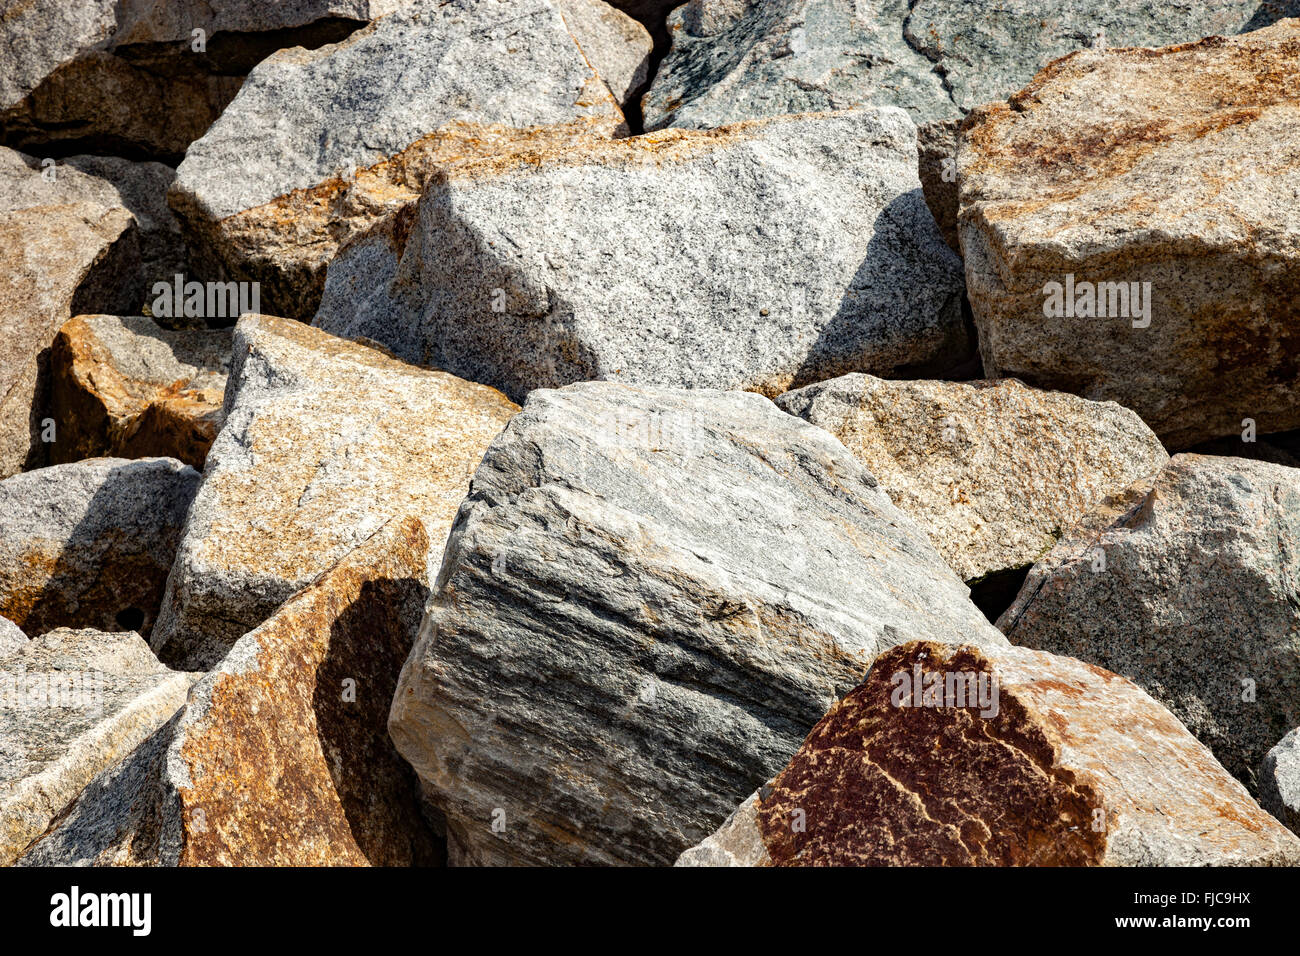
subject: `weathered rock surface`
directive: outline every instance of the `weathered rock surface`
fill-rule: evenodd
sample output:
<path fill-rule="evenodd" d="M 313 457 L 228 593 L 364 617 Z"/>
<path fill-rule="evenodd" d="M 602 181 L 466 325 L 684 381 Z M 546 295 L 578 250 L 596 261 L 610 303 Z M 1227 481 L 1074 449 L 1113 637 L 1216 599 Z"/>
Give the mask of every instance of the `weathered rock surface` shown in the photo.
<path fill-rule="evenodd" d="M 163 589 L 200 476 L 195 470 L 167 457 L 135 461 L 102 458 L 40 469 L 0 481 L 0 612 L 33 637 L 60 627 L 92 627 L 104 631 L 137 631 L 147 636 L 157 615 Z"/>
<path fill-rule="evenodd" d="M 425 580 L 429 541 L 418 519 L 398 517 L 280 608 L 269 620 L 240 639 L 220 666 L 196 684 L 181 715 L 118 767 L 98 778 L 60 823 L 24 857 L 23 863 L 40 865 L 405 866 L 438 862 L 441 847 L 420 814 L 416 777 L 394 749 L 385 726 L 399 672 L 418 631 L 428 590 Z"/>
<path fill-rule="evenodd" d="M 422 185 L 442 169 L 469 156 L 491 155 L 515 140 L 563 141 L 584 135 L 611 136 L 626 128 L 620 108 L 569 32 L 558 9 L 548 0 L 454 0 L 388 15 L 342 42 L 316 51 L 286 50 L 267 58 L 252 71 L 239 95 L 182 162 L 169 200 L 187 222 L 199 267 L 237 280 L 262 282 L 262 305 L 271 312 L 309 320 L 316 310 L 327 264 L 343 242 L 419 196 Z"/>
<path fill-rule="evenodd" d="M 23 631 L 5 617 L 0 616 L 0 660 L 11 655 L 28 644 L 28 639 Z"/>
<path fill-rule="evenodd" d="M 1240 779 L 1254 790 L 1254 771 L 1270 746 L 1300 722 L 1300 560 L 1294 542 L 1300 538 L 1300 470 L 1260 462 L 1194 455 L 1176 455 L 1161 472 L 1086 516 L 1032 569 L 1019 597 L 997 623 L 1013 643 L 1077 657 L 1129 677 L 1168 707 Z"/>
<path fill-rule="evenodd" d="M 246 315 L 236 328 L 225 406 L 225 423 L 209 453 L 202 487 L 194 503 L 169 581 L 162 614 L 151 641 L 164 659 L 203 669 L 219 661 L 238 638 L 268 618 L 284 601 L 338 561 L 397 514 L 421 516 L 433 546 L 429 557 L 436 567 L 447 532 L 484 451 L 517 408 L 496 391 L 441 373 L 408 366 L 373 348 L 339 339 L 292 320 Z"/>
<path fill-rule="evenodd" d="M 960 236 L 986 373 L 1117 402 L 1136 411 L 1173 450 L 1241 431 L 1244 418 L 1254 419 L 1261 434 L 1300 426 L 1297 320 L 1300 297 L 1300 174 L 1293 134 L 1300 119 L 1300 21 L 1289 20 L 1247 35 L 1155 50 L 1086 51 L 1055 63 L 1010 102 L 982 108 L 967 121 L 958 160 L 961 188 Z"/>
<path fill-rule="evenodd" d="M 932 381 L 887 381 L 864 375 L 849 375 L 792 392 L 778 398 L 777 406 L 831 432 L 871 472 L 896 506 L 915 519 L 956 573 L 967 582 L 1032 564 L 1055 544 L 1062 528 L 1074 523 L 1106 496 L 1123 492 L 1133 482 L 1156 473 L 1170 459 L 1158 440 L 1135 414 L 1112 403 L 1095 403 L 1063 393 L 1037 391 L 1012 380 L 966 384 Z"/>
<path fill-rule="evenodd" d="M 48 349 L 59 328 L 76 312 L 110 310 L 130 313 L 141 303 L 138 229 L 131 213 L 113 200 L 105 204 L 61 197 L 57 183 L 49 183 L 25 165 L 18 154 L 0 148 L 0 302 L 5 305 L 0 311 L 0 478 L 43 463 L 46 455 L 42 434 L 48 396 Z"/>
<path fill-rule="evenodd" d="M 126 458 L 171 457 L 201 469 L 222 421 L 222 401 L 230 362 L 231 334 L 229 330 L 166 331 L 146 316 L 87 315 L 74 318 L 60 330 L 54 342 L 51 360 L 51 414 L 57 427 L 57 441 L 50 446 L 51 459 L 57 464 L 105 455 Z"/>
<path fill-rule="evenodd" d="M 902 112 L 888 109 L 763 121 L 710 132 L 674 131 L 577 148 L 521 152 L 459 167 L 429 184 L 415 214 L 394 220 L 344 250 L 332 265 L 316 325 L 338 334 L 376 339 L 404 358 L 498 387 L 517 400 L 533 389 L 589 380 L 760 391 L 770 395 L 850 371 L 885 373 L 945 366 L 963 356 L 969 345 L 961 314 L 960 261 L 942 242 L 918 186 L 914 127 Z"/>
<path fill-rule="evenodd" d="M 1261 764 L 1259 774 L 1260 801 L 1263 807 L 1295 833 L 1300 834 L 1300 728 L 1290 733 L 1268 752 Z"/>
<path fill-rule="evenodd" d="M 39 637 L 0 664 L 0 865 L 9 865 L 68 807 L 95 776 L 127 756 L 184 704 L 186 692 L 199 675 L 173 672 L 159 664 L 139 634 L 60 629 Z"/>
<path fill-rule="evenodd" d="M 624 107 L 649 77 L 650 60 L 653 46 L 650 35 L 644 27 L 631 17 L 602 0 L 556 0 L 568 28 L 592 67 L 606 83 L 617 102 Z"/>
<path fill-rule="evenodd" d="M 1060 866 L 1297 865 L 1300 841 L 1272 820 L 1167 710 L 1129 681 L 1080 661 L 1016 647 L 986 655 L 978 649 L 919 642 L 893 649 L 878 659 L 864 682 L 831 708 L 778 777 L 740 806 L 717 833 L 679 857 L 678 865 L 715 866 L 975 865 Z"/>
<path fill-rule="evenodd" d="M 759 395 L 590 383 L 536 392 L 486 454 L 453 529 L 421 635 L 400 680 L 389 723 L 394 742 L 425 780 L 432 802 L 446 815 L 450 858 L 459 863 L 667 863 L 713 830 L 744 796 L 779 769 L 836 696 L 856 684 L 879 651 L 917 636 L 1004 646 L 918 528 L 890 503 L 867 472 L 828 434 L 780 411 Z"/>

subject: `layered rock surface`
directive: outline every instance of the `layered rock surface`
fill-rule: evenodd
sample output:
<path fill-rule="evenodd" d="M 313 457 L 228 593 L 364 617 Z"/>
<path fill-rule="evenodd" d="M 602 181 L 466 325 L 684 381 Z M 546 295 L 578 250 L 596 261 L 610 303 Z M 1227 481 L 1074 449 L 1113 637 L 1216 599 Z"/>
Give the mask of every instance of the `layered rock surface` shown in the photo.
<path fill-rule="evenodd" d="M 49 451 L 55 464 L 101 456 L 136 458 L 163 456 L 177 459 L 201 469 L 222 421 L 222 402 L 230 361 L 231 333 L 227 330 L 164 330 L 148 317 L 80 316 L 65 324 L 54 341 L 51 358 L 51 413 L 59 435 Z"/>
<path fill-rule="evenodd" d="M 264 59 L 250 74 L 238 97 L 187 155 L 169 198 L 188 223 L 197 263 L 209 273 L 262 284 L 262 303 L 269 312 L 307 319 L 316 311 L 327 265 L 341 243 L 417 197 L 423 185 L 439 171 L 469 156 L 491 155 L 514 141 L 565 141 L 585 135 L 609 137 L 626 129 L 619 106 L 568 30 L 558 9 L 548 0 L 455 0 L 420 5 L 386 16 L 342 42 L 313 51 L 290 49 Z"/>
<path fill-rule="evenodd" d="M 1129 681 L 1080 661 L 1020 648 L 992 652 L 920 642 L 893 649 L 877 660 L 866 680 L 830 710 L 777 777 L 742 804 L 717 833 L 679 858 L 679 865 L 729 866 L 970 865 L 1063 866 L 1297 865 L 1300 841 L 1271 819 L 1167 710 Z"/>
<path fill-rule="evenodd" d="M 337 334 L 377 339 L 405 358 L 498 387 L 518 401 L 531 389 L 596 379 L 671 386 L 756 390 L 770 395 L 849 371 L 888 373 L 945 367 L 963 357 L 969 345 L 961 314 L 960 260 L 944 245 L 918 186 L 914 127 L 900 110 L 884 109 L 763 121 L 711 132 L 673 131 L 576 148 L 523 151 L 457 167 L 427 186 L 417 212 L 395 218 L 343 250 L 331 268 L 316 325 Z"/>
<path fill-rule="evenodd" d="M 782 395 L 776 405 L 834 434 L 880 483 L 895 505 L 917 521 L 956 573 L 967 582 L 1030 565 L 1054 545 L 1062 528 L 1074 523 L 1099 501 L 1158 471 L 1169 459 L 1159 441 L 1135 414 L 1112 403 L 1093 403 L 1067 394 L 1032 390 L 1013 380 L 968 384 L 928 381 L 887 381 L 864 375 L 849 375 Z"/>
<path fill-rule="evenodd" d="M 1256 768 L 1268 749 L 1300 721 L 1300 574 L 1294 542 L 1300 538 L 1300 471 L 1269 463 L 1194 455 L 1177 455 L 1157 474 L 1085 516 L 1031 571 L 1019 597 L 997 624 L 1013 643 L 1076 657 L 1125 675 L 1167 706 L 1238 777 L 1254 789 Z"/>
<path fill-rule="evenodd" d="M 1300 21 L 1288 20 L 1251 34 L 1155 50 L 1085 51 L 1053 64 L 1007 104 L 984 107 L 968 120 L 958 160 L 961 183 L 960 236 L 986 373 L 1117 402 L 1137 412 L 1172 449 L 1239 432 L 1249 417 L 1262 433 L 1294 429 L 1300 421 L 1293 395 L 1300 377 L 1295 330 L 1300 295 L 1300 163 L 1293 133 L 1300 119 Z"/>
<path fill-rule="evenodd" d="M 1300 834 L 1300 728 L 1290 733 L 1268 752 L 1261 764 L 1259 773 L 1260 804 L 1295 833 Z"/>
<path fill-rule="evenodd" d="M 0 481 L 0 612 L 33 637 L 60 627 L 91 627 L 106 631 L 138 631 L 147 636 L 156 618 L 163 590 L 200 477 L 194 469 L 166 457 L 134 461 L 102 458 L 40 469 Z"/>
<path fill-rule="evenodd" d="M 167 586 L 161 618 L 151 642 L 165 659 L 205 668 L 220 660 L 239 637 L 266 619 L 285 600 L 400 513 L 422 517 L 433 547 L 430 559 L 436 564 L 449 526 L 484 450 L 517 408 L 496 391 L 442 373 L 411 367 L 375 349 L 337 338 L 294 321 L 263 316 L 245 316 L 236 328 L 224 409 L 225 423 L 208 455 L 202 488 L 197 496 Z"/>
<path fill-rule="evenodd" d="M 829 434 L 781 412 L 759 395 L 586 383 L 557 391 L 539 390 L 488 451 L 452 532 L 421 635 L 400 680 L 389 723 L 394 742 L 423 778 L 432 801 L 446 816 L 450 858 L 458 863 L 667 863 L 715 828 L 747 793 L 778 770 L 834 699 L 859 681 L 878 652 L 916 636 L 1004 645 L 916 526 L 890 503 L 871 477 Z"/>
<path fill-rule="evenodd" d="M 95 776 L 128 755 L 183 705 L 188 688 L 199 675 L 173 672 L 159 664 L 139 634 L 60 629 L 43 635 L 0 662 L 0 865 L 9 865 L 61 814 Z"/>
<path fill-rule="evenodd" d="M 428 589 L 425 583 L 428 539 L 418 519 L 398 517 L 280 608 L 269 620 L 239 640 L 221 665 L 194 686 L 183 712 L 120 765 L 98 777 L 52 831 L 26 854 L 23 863 L 37 865 L 337 866 L 348 865 L 410 866 L 438 862 L 441 847 L 420 814 L 416 778 L 389 741 L 385 722 L 397 677 L 418 630 Z"/>

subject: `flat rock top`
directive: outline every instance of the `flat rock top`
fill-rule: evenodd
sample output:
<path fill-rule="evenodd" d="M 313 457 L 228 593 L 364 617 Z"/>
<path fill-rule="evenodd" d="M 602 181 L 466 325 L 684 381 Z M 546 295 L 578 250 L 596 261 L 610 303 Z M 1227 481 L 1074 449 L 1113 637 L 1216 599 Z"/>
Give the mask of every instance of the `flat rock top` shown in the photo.
<path fill-rule="evenodd" d="M 1015 263 L 1031 257 L 1043 268 L 1095 252 L 1105 254 L 1118 242 L 1193 251 L 1246 247 L 1256 255 L 1295 258 L 1300 240 L 1300 205 L 1291 200 L 1300 186 L 1300 21 L 1284 20 L 1266 29 L 1230 39 L 1214 37 L 1166 49 L 1118 49 L 1080 52 L 1054 62 L 1006 104 L 991 104 L 971 114 L 959 155 L 962 219 L 983 226 L 996 249 Z"/>
<path fill-rule="evenodd" d="M 115 10 L 120 0 L 68 0 L 56 3 L 39 0 L 18 0 L 6 3 L 0 11 L 0 30 L 6 37 L 4 53 L 0 57 L 0 109 L 10 106 L 35 89 L 55 67 L 67 62 L 111 36 L 115 25 Z"/>
<path fill-rule="evenodd" d="M 218 32 L 245 33 L 295 28 L 325 18 L 339 18 L 363 21 L 369 20 L 405 3 L 410 6 L 414 0 L 121 0 L 113 42 L 114 47 L 140 43 L 166 43 L 190 40 L 193 29 L 204 29 L 209 37 Z"/>
<path fill-rule="evenodd" d="M 370 167 L 450 122 L 501 124 L 519 128 L 564 124 L 585 118 L 615 126 L 623 123 L 621 112 L 569 33 L 558 10 L 547 0 L 451 0 L 385 16 L 342 42 L 311 51 L 295 48 L 273 54 L 254 68 L 238 95 L 204 137 L 190 147 L 173 189 L 174 202 L 196 203 L 208 219 L 218 220 L 264 204 L 293 190 L 312 187 L 353 167 Z"/>
<path fill-rule="evenodd" d="M 62 333 L 74 339 L 74 347 L 87 359 L 112 366 L 128 387 L 139 386 L 137 398 L 153 398 L 160 388 L 183 384 L 189 390 L 222 390 L 229 370 L 232 332 L 228 330 L 166 330 L 146 316 L 82 315 L 63 325 Z"/>

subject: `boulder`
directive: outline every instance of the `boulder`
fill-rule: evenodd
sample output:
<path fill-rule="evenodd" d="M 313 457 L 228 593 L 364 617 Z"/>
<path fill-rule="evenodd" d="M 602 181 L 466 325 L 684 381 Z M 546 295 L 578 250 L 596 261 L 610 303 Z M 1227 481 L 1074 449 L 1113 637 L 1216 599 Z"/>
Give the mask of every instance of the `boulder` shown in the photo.
<path fill-rule="evenodd" d="M 791 392 L 777 399 L 778 407 L 834 434 L 880 483 L 895 505 L 916 520 L 959 577 L 970 583 L 1017 568 L 1027 568 L 1055 544 L 1062 528 L 1074 523 L 1099 501 L 1158 471 L 1169 459 L 1159 441 L 1135 414 L 1112 403 L 1095 403 L 1068 394 L 1030 389 L 1015 380 L 989 382 L 887 381 L 864 375 L 849 375 Z"/>
<path fill-rule="evenodd" d="M 1294 542 L 1300 539 L 1300 470 L 1243 459 L 1178 454 L 1159 473 L 1098 508 L 1065 532 L 1060 542 L 1033 567 L 1018 598 L 997 623 L 1014 644 L 1077 657 L 1128 677 L 1169 708 L 1232 772 L 1255 791 L 1255 771 L 1269 747 L 1300 722 L 1300 562 Z"/>
<path fill-rule="evenodd" d="M 1294 133 L 1300 121 L 1300 21 L 1288 20 L 1250 34 L 1159 49 L 1083 51 L 1050 65 L 1009 102 L 980 108 L 967 119 L 958 158 L 961 208 L 959 226 L 970 296 L 987 376 L 1015 376 L 1030 384 L 1118 402 L 1138 413 L 1172 450 L 1241 431 L 1249 418 L 1263 434 L 1300 426 L 1297 320 L 1300 298 L 1300 166 L 1292 161 Z"/>
<path fill-rule="evenodd" d="M 28 638 L 19 628 L 5 617 L 0 616 L 0 661 L 28 645 Z"/>
<path fill-rule="evenodd" d="M 880 651 L 918 636 L 1006 646 L 913 522 L 893 506 L 871 477 L 830 434 L 782 413 L 760 395 L 589 383 L 535 392 L 484 457 L 451 534 L 419 639 L 401 675 L 388 727 L 397 746 L 421 776 L 432 804 L 445 815 L 450 861 L 461 864 L 667 864 L 718 826 L 740 799 L 782 767 L 834 699 L 857 683 Z"/>
<path fill-rule="evenodd" d="M 1272 820 L 1166 709 L 1129 681 L 1080 661 L 1017 647 L 988 654 L 977 649 L 916 641 L 879 657 L 863 683 L 834 705 L 775 779 L 743 803 L 716 833 L 681 856 L 678 866 L 1167 866 L 1296 865 L 1300 860 L 1300 841 Z"/>
<path fill-rule="evenodd" d="M 436 567 L 447 532 L 484 451 L 517 408 L 496 391 L 441 373 L 408 366 L 378 350 L 332 336 L 295 321 L 262 316 L 245 316 L 236 328 L 225 405 L 225 423 L 209 453 L 202 487 L 195 501 L 167 585 L 161 616 L 151 641 L 165 661 L 204 670 L 218 662 L 242 635 L 267 619 L 284 601 L 338 561 L 397 514 L 421 516 L 432 544 L 430 559 Z"/>
<path fill-rule="evenodd" d="M 62 627 L 149 633 L 157 615 L 166 577 L 173 562 L 189 508 L 201 480 L 195 469 L 167 457 L 139 460 L 99 459 L 47 467 L 0 481 L 0 612 L 32 637 Z"/>
<path fill-rule="evenodd" d="M 667 131 L 625 140 L 519 152 L 461 165 L 428 185 L 418 207 L 344 249 L 332 265 L 315 325 L 335 333 L 379 340 L 407 359 L 495 386 L 519 401 L 532 389 L 594 379 L 690 388 L 745 389 L 772 395 L 845 372 L 895 373 L 944 369 L 965 355 L 970 345 L 961 314 L 961 261 L 944 245 L 918 187 L 915 127 L 900 110 L 881 109 L 753 122 L 711 132 Z"/>
<path fill-rule="evenodd" d="M 0 663 L 0 865 L 8 866 L 54 822 L 100 772 L 121 761 L 183 705 L 188 688 L 199 675 L 174 672 L 159 664 L 139 634 L 60 629 L 41 635 Z"/>
<path fill-rule="evenodd" d="M 617 102 L 625 108 L 648 80 L 653 43 L 649 34 L 639 22 L 602 0 L 556 0 L 568 28 L 592 67 L 606 83 Z"/>
<path fill-rule="evenodd" d="M 291 599 L 266 622 L 240 639 L 225 660 L 191 689 L 185 709 L 126 760 L 97 778 L 56 826 L 22 858 L 27 865 L 408 866 L 439 861 L 440 845 L 421 816 L 417 779 L 395 751 L 386 731 L 386 717 L 399 672 L 417 634 L 428 589 L 425 580 L 428 540 L 419 520 L 397 518 Z"/>
<path fill-rule="evenodd" d="M 1261 805 L 1295 833 L 1300 834 L 1300 729 L 1292 731 L 1268 752 L 1261 764 L 1258 775 Z"/>
<path fill-rule="evenodd" d="M 587 61 L 551 0 L 452 0 L 391 14 L 337 44 L 311 52 L 297 48 L 274 54 L 255 67 L 233 104 L 187 154 L 168 198 L 186 222 L 198 269 L 233 280 L 259 282 L 265 310 L 308 320 L 316 310 L 329 261 L 343 242 L 419 196 L 421 187 L 443 169 L 469 156 L 491 155 L 514 141 L 563 141 L 576 136 L 611 136 L 626 129 L 622 114 L 609 89 Z"/>
<path fill-rule="evenodd" d="M 151 318 L 92 315 L 74 317 L 57 333 L 51 353 L 51 415 L 57 428 L 57 439 L 49 448 L 55 464 L 102 456 L 129 458 L 172 457 L 202 470 L 210 446 L 220 426 L 224 390 L 230 362 L 231 334 L 229 330 L 163 330 Z"/>

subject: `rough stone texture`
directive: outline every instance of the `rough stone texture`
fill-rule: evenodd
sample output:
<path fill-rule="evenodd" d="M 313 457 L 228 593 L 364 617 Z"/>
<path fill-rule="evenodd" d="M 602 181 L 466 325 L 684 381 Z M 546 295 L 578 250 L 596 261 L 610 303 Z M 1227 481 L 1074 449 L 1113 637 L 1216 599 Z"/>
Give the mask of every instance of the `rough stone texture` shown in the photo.
<path fill-rule="evenodd" d="M 942 242 L 919 189 L 914 126 L 900 110 L 886 109 L 755 122 L 712 132 L 668 131 L 576 149 L 526 151 L 461 166 L 428 185 L 416 213 L 395 220 L 348 247 L 332 265 L 317 325 L 334 333 L 380 340 L 405 358 L 500 388 L 516 400 L 532 389 L 589 380 L 760 391 L 769 395 L 850 371 L 929 371 L 958 360 L 969 346 L 961 314 L 960 261 Z"/>
<path fill-rule="evenodd" d="M 957 227 L 959 208 L 959 189 L 957 177 L 956 159 L 960 124 L 956 121 L 937 121 L 920 125 L 918 129 L 918 171 L 927 204 L 946 243 L 956 252 L 960 253 L 960 243 Z"/>
<path fill-rule="evenodd" d="M 406 866 L 439 862 L 442 849 L 421 816 L 416 776 L 395 751 L 385 726 L 398 674 L 416 636 L 428 591 L 425 580 L 429 541 L 418 519 L 398 517 L 280 608 L 269 620 L 239 640 L 219 667 L 194 686 L 184 712 L 122 766 L 98 778 L 55 829 L 31 850 L 23 862 L 45 865 Z"/>
<path fill-rule="evenodd" d="M 1300 470 L 1260 462 L 1194 455 L 1176 455 L 1162 471 L 1091 513 L 1032 569 L 1019 597 L 997 623 L 1013 643 L 1073 656 L 1128 676 L 1172 710 L 1227 768 L 1255 791 L 1254 772 L 1268 748 L 1300 722 L 1300 559 L 1294 543 L 1300 538 Z"/>
<path fill-rule="evenodd" d="M 668 43 L 667 20 L 669 13 L 680 4 L 682 0 L 609 0 L 612 6 L 626 13 L 643 24 L 651 34 L 657 47 L 666 48 Z"/>
<path fill-rule="evenodd" d="M 131 213 L 114 201 L 105 204 L 61 198 L 57 182 L 49 184 L 23 164 L 19 155 L 0 148 L 0 304 L 0 461 L 0 478 L 44 463 L 47 451 L 41 439 L 48 398 L 48 349 L 59 328 L 76 312 L 108 310 L 130 312 L 141 302 L 138 229 Z"/>
<path fill-rule="evenodd" d="M 1300 728 L 1290 733 L 1268 752 L 1261 764 L 1258 774 L 1261 805 L 1295 833 L 1300 834 Z"/>
<path fill-rule="evenodd" d="M 27 645 L 28 639 L 24 632 L 5 617 L 0 616 L 0 660 L 6 658 Z"/>
<path fill-rule="evenodd" d="M 568 28 L 592 67 L 606 83 L 617 102 L 623 106 L 644 85 L 649 76 L 650 60 L 653 44 L 648 31 L 635 20 L 602 0 L 556 0 Z"/>
<path fill-rule="evenodd" d="M 679 858 L 679 865 L 782 866 L 909 865 L 1042 866 L 1077 865 L 1144 866 L 1296 865 L 1300 860 L 1300 841 L 1272 820 L 1167 710 L 1129 681 L 1079 661 L 1016 647 L 987 655 L 978 649 L 919 642 L 893 649 L 877 660 L 866 680 L 830 710 L 778 777 L 743 804 L 720 831 Z M 912 697 L 896 676 L 916 674 L 947 681 L 950 675 L 969 675 L 997 689 L 996 706 L 987 708 L 968 699 Z"/>
<path fill-rule="evenodd" d="M 1170 459 L 1158 440 L 1135 414 L 1112 403 L 1095 403 L 1063 393 L 1037 391 L 1012 380 L 966 384 L 930 381 L 886 381 L 864 375 L 849 375 L 780 396 L 777 406 L 833 433 L 879 482 L 894 504 L 917 521 L 956 573 L 970 583 L 992 574 L 1029 566 L 1054 545 L 1062 528 L 1074 523 L 1106 496 L 1123 492 L 1134 481 L 1154 474 Z"/>
<path fill-rule="evenodd" d="M 0 480 L 0 611 L 32 637 L 60 627 L 92 627 L 105 631 L 135 630 L 147 636 L 156 618 L 163 589 L 200 476 L 195 470 L 167 457 L 134 461 L 104 458 L 53 466 Z"/>
<path fill-rule="evenodd" d="M 328 335 L 296 321 L 248 315 L 237 325 L 225 402 L 225 423 L 209 453 L 202 488 L 196 498 L 167 588 L 162 614 L 151 643 L 165 659 L 201 669 L 219 661 L 239 637 L 266 619 L 285 600 L 339 560 L 398 513 L 422 517 L 433 545 L 429 557 L 436 567 L 448 529 L 486 447 L 518 408 L 495 391 L 442 373 L 411 367 L 378 350 Z"/>
<path fill-rule="evenodd" d="M 457 863 L 668 863 L 715 828 L 744 796 L 781 767 L 836 697 L 857 683 L 880 650 L 919 636 L 1005 646 L 917 527 L 891 504 L 872 478 L 829 434 L 781 412 L 760 395 L 589 383 L 536 392 L 485 455 L 452 532 L 420 638 L 402 674 L 389 723 L 393 739 L 427 784 L 433 804 L 446 815 L 450 858 Z"/>
<path fill-rule="evenodd" d="M 340 43 L 312 52 L 296 49 L 279 52 L 257 65 L 236 99 L 182 162 L 169 199 L 192 231 L 192 249 L 204 270 L 262 284 L 262 304 L 269 311 L 307 320 L 316 311 L 327 265 L 342 242 L 419 196 L 421 187 L 440 170 L 469 156 L 491 155 L 513 140 L 565 140 L 583 135 L 612 136 L 625 128 L 622 112 L 548 0 L 453 0 L 387 16 Z"/>
<path fill-rule="evenodd" d="M 124 317 L 91 315 L 76 317 L 61 328 L 53 344 L 51 363 L 51 414 L 57 426 L 57 441 L 49 448 L 52 462 L 61 463 L 101 456 L 131 458 L 170 456 L 202 470 L 209 448 L 221 424 L 223 395 L 230 362 L 231 334 L 229 330 L 167 331 L 144 316 Z"/>
<path fill-rule="evenodd" d="M 188 688 L 199 675 L 173 672 L 159 664 L 139 634 L 60 629 L 44 634 L 0 664 L 0 865 L 8 866 L 61 815 L 95 776 L 127 756 L 183 705 Z"/>
<path fill-rule="evenodd" d="M 981 108 L 967 120 L 958 157 L 961 192 L 960 236 L 986 373 L 1118 402 L 1136 411 L 1174 450 L 1241 430 L 1243 418 L 1255 419 L 1261 433 L 1287 430 L 1300 424 L 1294 393 L 1300 378 L 1300 340 L 1294 330 L 1300 317 L 1300 162 L 1294 132 L 1300 120 L 1300 21 L 1289 20 L 1255 33 L 1157 50 L 1086 51 L 1052 64 L 1010 102 Z M 1076 282 L 1150 283 L 1150 321 L 1120 317 L 1045 318 L 1046 284 Z"/>

